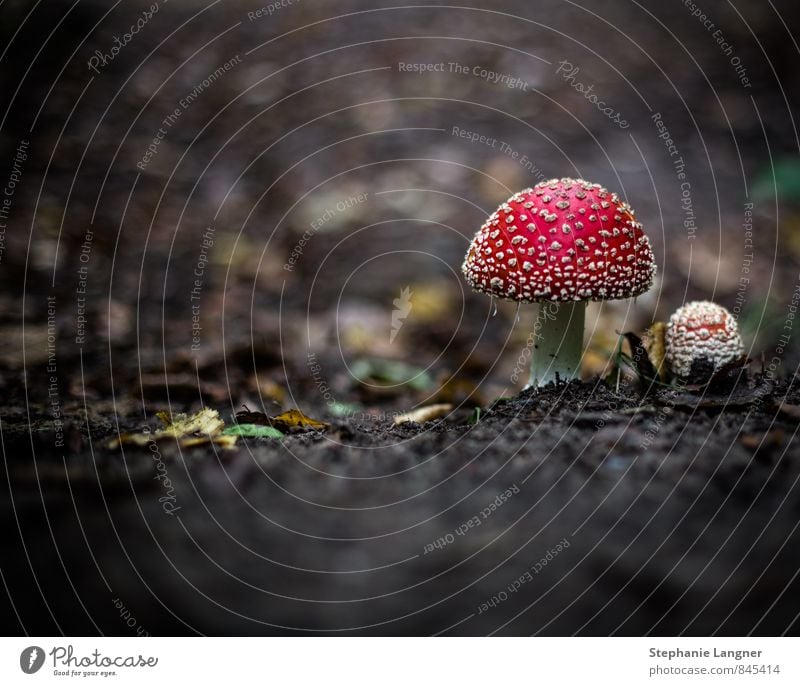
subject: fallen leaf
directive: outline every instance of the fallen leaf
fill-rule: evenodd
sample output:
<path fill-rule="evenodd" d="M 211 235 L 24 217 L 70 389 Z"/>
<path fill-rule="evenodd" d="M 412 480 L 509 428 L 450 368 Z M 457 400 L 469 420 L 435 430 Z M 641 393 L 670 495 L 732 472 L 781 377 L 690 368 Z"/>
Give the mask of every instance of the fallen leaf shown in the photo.
<path fill-rule="evenodd" d="M 647 353 L 649 360 L 656 371 L 659 379 L 664 383 L 667 379 L 667 368 L 665 362 L 665 340 L 666 324 L 663 322 L 655 322 L 646 330 L 642 339 L 642 343 Z"/>
<path fill-rule="evenodd" d="M 184 438 L 179 441 L 182 448 L 187 448 L 196 447 L 209 444 L 213 444 L 218 445 L 223 448 L 234 448 L 237 440 L 237 435 L 228 435 L 223 434 L 215 436 L 204 436 L 189 438 Z"/>
<path fill-rule="evenodd" d="M 377 386 L 382 390 L 405 386 L 415 391 L 423 391 L 429 389 L 434 383 L 432 378 L 426 371 L 396 360 L 370 359 L 363 358 L 355 361 L 351 367 L 351 371 L 354 378 L 363 384 Z"/>
<path fill-rule="evenodd" d="M 200 445 L 213 444 L 226 448 L 234 447 L 236 440 L 236 436 L 221 434 L 224 424 L 217 410 L 204 408 L 193 415 L 179 413 L 172 416 L 165 412 L 160 412 L 155 415 L 165 424 L 165 428 L 159 431 L 122 434 L 108 443 L 108 448 L 115 449 L 124 444 L 145 447 L 153 443 L 171 438 L 177 440 L 182 448 L 196 447 Z"/>
<path fill-rule="evenodd" d="M 280 438 L 284 436 L 282 432 L 271 426 L 244 423 L 242 424 L 236 424 L 225 428 L 221 435 L 226 436 L 258 437 L 275 438 Z"/>
<path fill-rule="evenodd" d="M 271 418 L 271 425 L 276 428 L 283 431 L 297 428 L 313 430 L 323 430 L 328 428 L 328 424 L 309 418 L 300 411 L 296 409 L 291 409 L 281 414 Z"/>
<path fill-rule="evenodd" d="M 172 418 L 167 412 L 160 412 L 155 415 L 167 426 L 160 433 L 178 438 L 190 434 L 201 434 L 209 436 L 215 435 L 223 429 L 224 423 L 217 410 L 204 408 L 192 416 L 181 413 L 176 414 Z"/>
<path fill-rule="evenodd" d="M 328 408 L 331 414 L 336 417 L 343 418 L 351 417 L 364 412 L 364 408 L 360 405 L 355 403 L 350 403 L 344 402 L 334 401 L 329 403 Z"/>
<path fill-rule="evenodd" d="M 396 416 L 394 420 L 394 424 L 401 424 L 407 422 L 423 423 L 435 419 L 445 416 L 452 410 L 452 404 L 446 403 L 441 403 L 422 407 L 400 415 Z"/>
<path fill-rule="evenodd" d="M 245 405 L 245 410 L 242 410 L 236 413 L 235 418 L 238 423 L 243 424 L 250 424 L 271 426 L 271 421 L 268 415 L 262 412 L 255 411 L 251 411 Z"/>
<path fill-rule="evenodd" d="M 271 417 L 262 412 L 251 411 L 246 406 L 245 409 L 236 413 L 235 418 L 239 425 L 253 425 L 271 427 L 283 432 L 288 432 L 299 429 L 312 430 L 322 430 L 328 428 L 328 424 L 309 418 L 297 409 L 291 409 L 279 415 Z"/>
<path fill-rule="evenodd" d="M 797 204 L 800 200 L 800 160 L 794 157 L 788 157 L 779 160 L 775 163 L 761 169 L 757 175 L 753 184 L 753 193 L 755 197 L 768 199 L 778 195 Z"/>

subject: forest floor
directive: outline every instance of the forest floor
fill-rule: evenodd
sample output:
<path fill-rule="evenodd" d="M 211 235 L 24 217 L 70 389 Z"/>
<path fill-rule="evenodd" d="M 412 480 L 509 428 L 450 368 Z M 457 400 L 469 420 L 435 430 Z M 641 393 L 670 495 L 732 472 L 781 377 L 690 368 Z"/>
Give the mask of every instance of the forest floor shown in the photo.
<path fill-rule="evenodd" d="M 7 531 L 2 538 L 3 579 L 16 602 L 26 606 L 22 629 L 34 634 L 151 633 L 269 633 L 296 632 L 506 634 L 771 634 L 794 630 L 800 607 L 796 578 L 800 563 L 796 488 L 800 472 L 796 438 L 799 389 L 755 376 L 722 396 L 663 389 L 644 399 L 632 387 L 617 390 L 602 382 L 553 386 L 497 401 L 478 413 L 471 408 L 425 424 L 323 416 L 327 429 L 291 432 L 282 438 L 240 438 L 233 449 L 210 444 L 188 449 L 171 440 L 145 447 L 109 448 L 109 439 L 142 428 L 142 418 L 111 413 L 98 404 L 63 409 L 64 449 L 59 449 L 49 409 L 0 409 L 7 475 L 1 499 Z"/>

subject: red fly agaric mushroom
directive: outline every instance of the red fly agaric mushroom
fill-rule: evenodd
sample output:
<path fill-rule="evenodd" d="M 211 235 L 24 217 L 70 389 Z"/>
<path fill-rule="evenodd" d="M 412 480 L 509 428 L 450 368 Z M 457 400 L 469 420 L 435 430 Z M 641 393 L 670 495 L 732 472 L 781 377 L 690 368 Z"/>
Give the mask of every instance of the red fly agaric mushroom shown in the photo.
<path fill-rule="evenodd" d="M 693 365 L 706 363 L 713 371 L 744 356 L 744 346 L 734 317 L 726 308 L 709 301 L 695 301 L 682 306 L 670 317 L 665 334 L 665 359 L 674 376 L 684 380 L 691 375 Z"/>
<path fill-rule="evenodd" d="M 529 386 L 539 387 L 556 380 L 569 381 L 577 376 L 583 349 L 583 334 L 586 302 L 639 296 L 650 288 L 656 268 L 649 241 L 630 206 L 598 184 L 578 179 L 564 178 L 549 180 L 515 194 L 492 214 L 473 238 L 461 269 L 472 289 L 494 296 L 522 302 L 553 301 L 543 317 L 538 318 Z"/>

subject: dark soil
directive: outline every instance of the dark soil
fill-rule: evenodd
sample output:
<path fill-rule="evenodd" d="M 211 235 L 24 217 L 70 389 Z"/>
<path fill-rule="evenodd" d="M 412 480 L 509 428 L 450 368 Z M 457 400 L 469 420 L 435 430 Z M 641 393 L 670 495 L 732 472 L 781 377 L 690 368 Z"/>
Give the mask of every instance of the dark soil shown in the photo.
<path fill-rule="evenodd" d="M 136 627 L 153 634 L 327 632 L 407 634 L 772 634 L 794 631 L 800 607 L 796 577 L 800 562 L 796 488 L 800 473 L 796 420 L 786 410 L 800 401 L 800 390 L 757 379 L 728 396 L 712 397 L 663 391 L 643 401 L 629 388 L 619 395 L 604 383 L 569 385 L 502 400 L 482 412 L 477 423 L 437 421 L 424 425 L 337 421 L 327 431 L 289 435 L 281 441 L 245 438 L 235 451 L 187 450 L 162 442 L 159 449 L 174 490 L 174 513 L 167 513 L 152 451 L 145 449 L 108 450 L 103 439 L 142 422 L 87 408 L 67 413 L 65 434 L 73 452 L 64 458 L 38 449 L 34 461 L 25 417 L 5 411 L 3 433 L 10 491 L 4 489 L 3 514 L 8 525 L 2 551 L 4 581 L 19 614 L 17 629 L 36 634 L 134 634 Z M 53 440 L 30 416 L 40 448 Z M 138 623 L 130 629 L 119 616 L 126 608 Z"/>

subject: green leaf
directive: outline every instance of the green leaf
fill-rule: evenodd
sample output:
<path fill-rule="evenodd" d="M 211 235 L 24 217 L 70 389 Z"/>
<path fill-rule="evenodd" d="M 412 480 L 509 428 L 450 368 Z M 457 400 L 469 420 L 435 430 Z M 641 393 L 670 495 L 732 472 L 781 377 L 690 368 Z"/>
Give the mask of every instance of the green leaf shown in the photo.
<path fill-rule="evenodd" d="M 406 386 L 415 391 L 423 391 L 429 389 L 434 382 L 430 375 L 423 369 L 412 366 L 400 361 L 368 358 L 362 358 L 355 361 L 351 367 L 352 374 L 361 384 L 369 384 L 387 387 L 396 386 L 394 387 Z"/>
<path fill-rule="evenodd" d="M 777 161 L 773 167 L 762 168 L 753 185 L 753 196 L 760 199 L 769 199 L 777 193 L 779 200 L 787 201 L 800 202 L 800 158 L 788 157 Z"/>
<path fill-rule="evenodd" d="M 223 435 L 246 437 L 281 438 L 285 435 L 280 431 L 270 426 L 265 426 L 253 424 L 235 424 L 224 429 Z"/>
<path fill-rule="evenodd" d="M 328 408 L 331 414 L 336 417 L 345 418 L 355 415 L 364 411 L 362 406 L 355 403 L 351 403 L 335 401 L 331 401 L 328 406 Z"/>

